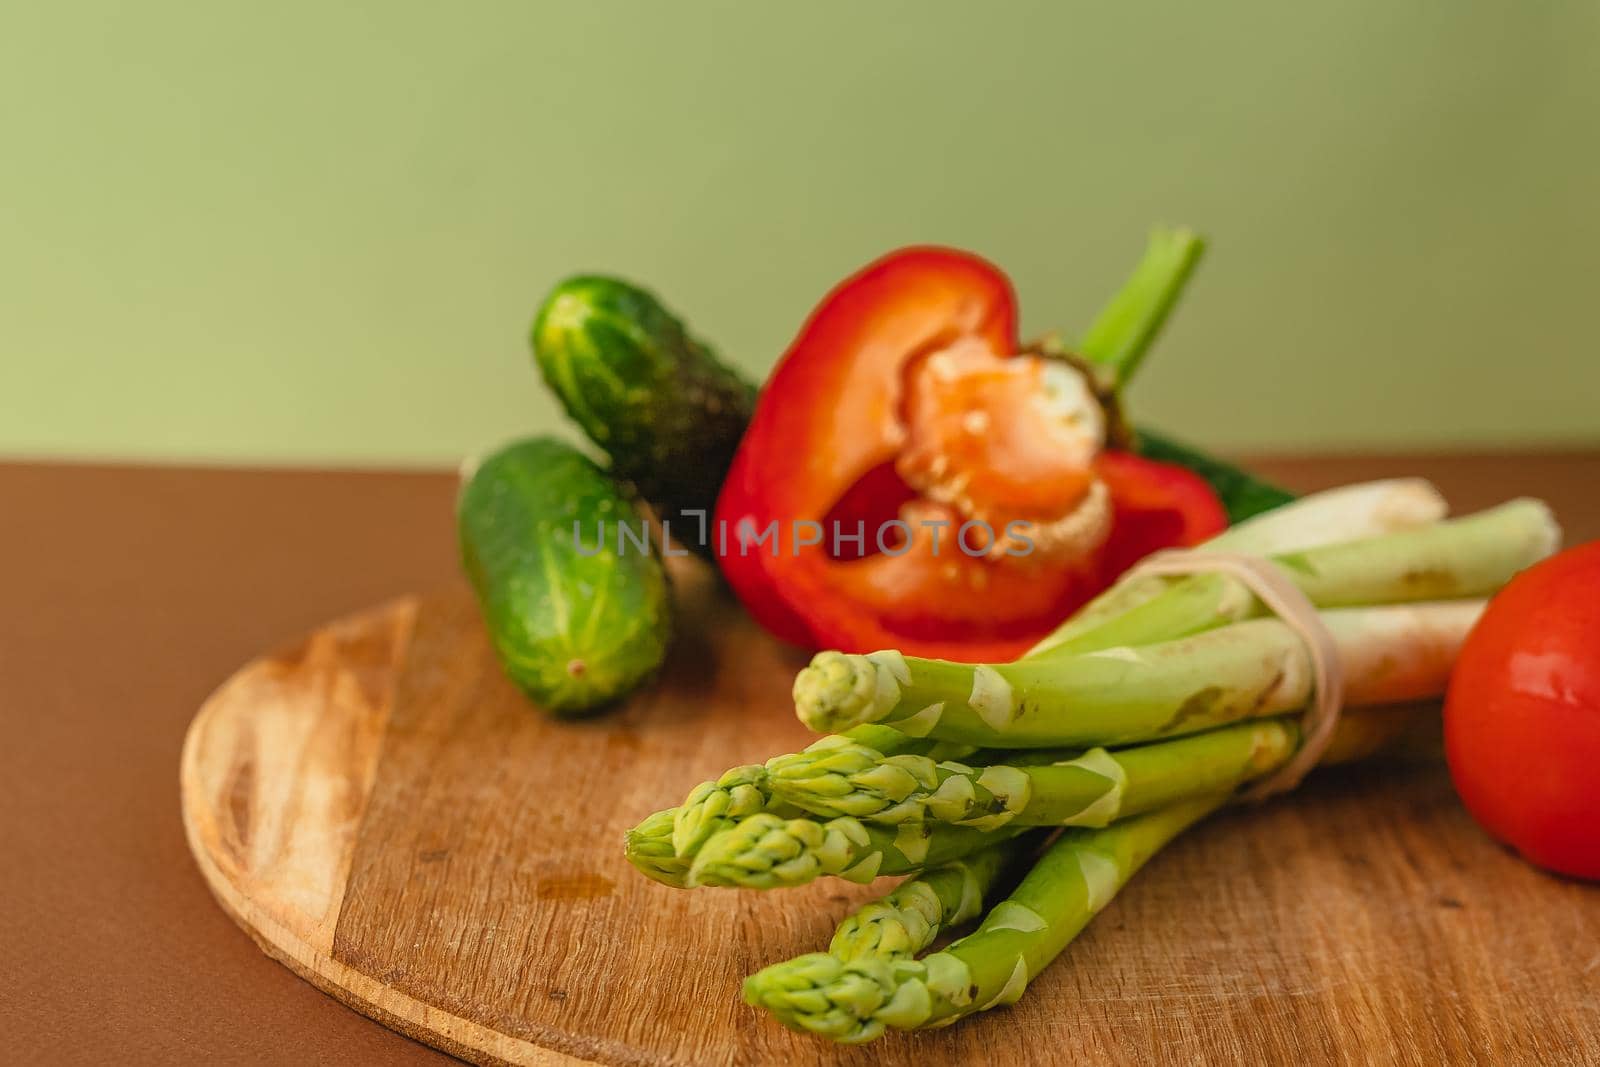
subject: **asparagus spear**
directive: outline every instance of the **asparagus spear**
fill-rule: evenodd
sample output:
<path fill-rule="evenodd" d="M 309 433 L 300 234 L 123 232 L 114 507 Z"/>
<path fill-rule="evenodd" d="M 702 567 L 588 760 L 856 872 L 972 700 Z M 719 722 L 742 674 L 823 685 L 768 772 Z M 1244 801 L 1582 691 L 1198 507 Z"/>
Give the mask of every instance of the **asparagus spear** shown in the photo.
<path fill-rule="evenodd" d="M 1032 979 L 1061 952 L 1155 851 L 1226 801 L 1222 795 L 1188 800 L 1099 829 L 1068 830 L 1049 848 L 1014 892 L 991 910 L 974 933 L 921 960 L 869 957 L 846 960 L 824 953 L 806 955 L 764 969 L 746 980 L 743 993 L 748 1004 L 767 1009 L 787 1026 L 850 1044 L 880 1037 L 886 1028 L 911 1029 L 944 1026 L 973 1013 L 1016 1002 Z"/>
<path fill-rule="evenodd" d="M 868 903 L 839 924 L 828 951 L 843 960 L 872 956 L 883 958 L 917 955 L 932 944 L 942 931 L 975 917 L 983 908 L 983 902 L 1004 871 L 1034 854 L 1051 831 L 1041 828 L 923 872 L 915 878 L 902 883 L 884 898 Z M 1341 722 L 1319 764 L 1328 767 L 1371 757 L 1428 720 L 1437 720 L 1438 704 L 1426 702 L 1406 707 L 1350 713 Z"/>
<path fill-rule="evenodd" d="M 1232 725 L 1181 738 L 1111 751 L 1099 747 L 1040 765 L 1000 761 L 982 769 L 915 756 L 881 757 L 857 745 L 840 746 L 826 752 L 779 757 L 768 764 L 774 795 L 811 814 L 826 817 L 848 816 L 887 825 L 928 820 L 991 830 L 1006 825 L 1098 827 L 1191 796 L 1233 789 L 1274 772 L 1292 757 L 1301 739 L 1297 721 L 1288 717 Z M 1336 752 L 1370 749 L 1409 724 L 1411 717 L 1389 708 L 1348 711 L 1338 723 Z"/>
<path fill-rule="evenodd" d="M 1296 551 L 1275 551 L 1269 556 L 1319 608 L 1374 605 L 1485 596 L 1495 591 L 1515 573 L 1552 552 L 1560 537 L 1548 508 L 1539 501 L 1519 500 L 1467 517 L 1363 539 L 1316 545 Z M 1246 586 L 1230 575 L 1207 573 L 1172 579 L 1134 577 L 1125 596 L 1114 595 L 1121 584 L 1091 604 L 1029 651 L 1025 659 L 1045 654 L 1067 654 L 1175 638 L 1261 614 L 1264 608 Z M 1205 547 L 1257 554 L 1250 531 L 1244 527 L 1215 538 Z M 1289 538 L 1300 526 L 1288 512 L 1275 528 Z M 1323 502 L 1308 497 L 1299 514 L 1312 522 Z"/>
<path fill-rule="evenodd" d="M 1071 939 L 1153 852 L 1226 798 L 1200 796 L 1098 829 L 1066 830 L 1008 901 L 994 908 L 975 935 L 903 970 L 895 967 L 931 944 L 941 930 L 969 918 L 973 907 L 967 894 L 987 895 L 999 867 L 1030 853 L 1043 830 L 993 845 L 968 858 L 966 870 L 957 875 L 958 863 L 934 869 L 855 913 L 837 928 L 828 956 L 810 955 L 770 966 L 745 982 L 745 998 L 750 1004 L 767 1008 L 788 1026 L 845 1041 L 868 1041 L 889 1026 L 943 1026 L 971 1012 L 1016 1001 L 1025 986 Z M 1417 705 L 1380 713 L 1357 713 L 1343 720 L 1321 762 L 1325 766 L 1368 757 L 1438 710 L 1435 706 Z M 1006 972 L 1004 962 L 1021 957 L 1027 961 L 1019 985 L 1016 963 Z M 919 1015 L 924 993 L 928 993 L 926 1017 Z M 940 1002 L 931 994 L 948 991 Z M 958 990 L 971 993 L 962 1003 Z M 1027 910 L 1008 908 L 1018 902 Z"/>
<path fill-rule="evenodd" d="M 859 909 L 840 924 L 833 937 L 828 951 L 840 959 L 914 957 L 932 944 L 941 931 L 977 917 L 982 912 L 986 895 L 1007 866 L 1037 848 L 1041 840 L 1041 831 L 991 845 L 969 855 L 928 870 L 903 883 L 886 896 Z"/>
<path fill-rule="evenodd" d="M 1268 556 L 1346 541 L 1355 541 L 1426 526 L 1443 518 L 1448 508 L 1435 487 L 1421 479 L 1394 479 L 1352 485 L 1315 494 L 1237 524 L 1200 546 L 1204 549 Z M 1026 654 L 1032 655 L 1069 642 L 1103 625 L 1106 621 L 1159 596 L 1176 582 L 1170 578 L 1147 576 L 1121 581 L 1086 605 Z M 1137 643 L 1166 639 L 1180 635 L 1164 630 Z"/>
<path fill-rule="evenodd" d="M 1055 794 L 1043 792 L 1027 807 L 1027 818 L 976 820 L 977 825 L 957 826 L 936 822 L 906 822 L 891 830 L 846 816 L 824 822 L 814 818 L 784 818 L 769 811 L 740 821 L 703 845 L 687 877 L 672 884 L 756 888 L 800 885 L 829 874 L 864 883 L 879 875 L 900 874 L 934 865 L 1020 832 L 1027 825 L 1101 825 L 1110 819 L 1215 789 L 1231 789 L 1269 772 L 1293 753 L 1299 735 L 1294 722 L 1286 720 L 1230 729 L 1217 737 L 1203 735 L 1183 745 L 1147 746 L 1148 751 L 1098 752 L 1101 762 L 1072 767 L 1078 796 L 1086 795 L 1098 779 L 1099 798 L 1078 806 L 1071 786 Z M 1369 754 L 1415 722 L 1415 711 L 1356 712 L 1343 719 L 1323 763 L 1341 762 Z M 1008 773 L 1033 773 L 1008 767 Z"/>
<path fill-rule="evenodd" d="M 1282 624 L 1248 630 L 1248 622 L 1214 631 L 1229 621 L 1258 614 L 1262 607 L 1242 584 L 1221 574 L 1193 575 L 1119 614 L 1007 666 L 948 669 L 954 665 L 882 652 L 863 659 L 824 651 L 796 679 L 794 692 L 798 714 L 811 728 L 826 732 L 872 721 L 892 723 L 906 732 L 980 744 L 1041 746 L 1135 740 L 1165 732 L 1164 718 L 1085 739 L 1046 731 L 1038 738 L 1022 741 L 1013 718 L 1039 720 L 1025 714 L 1029 702 L 1059 709 L 1062 685 L 1095 678 L 1097 684 L 1118 683 L 1124 673 L 1150 680 L 1148 656 L 1164 650 L 1165 684 L 1188 669 L 1195 683 L 1213 666 L 1206 658 L 1244 655 L 1258 635 L 1265 642 L 1297 641 Z M 1319 547 L 1272 557 L 1317 606 L 1412 603 L 1436 596 L 1463 597 L 1491 593 L 1522 568 L 1552 551 L 1560 535 L 1547 508 L 1538 501 L 1519 500 L 1468 518 L 1374 538 Z M 1364 631 L 1410 620 L 1428 628 L 1406 641 L 1432 645 L 1448 630 L 1449 610 L 1436 605 L 1423 613 L 1325 614 L 1323 619 L 1361 653 L 1371 652 Z M 1240 712 L 1232 699 L 1243 694 L 1186 682 L 1165 693 L 1181 702 L 1165 711 L 1176 723 L 1195 716 L 1198 729 L 1227 719 L 1197 714 L 1224 695 L 1223 710 Z M 1278 662 L 1278 650 L 1265 648 L 1274 675 L 1245 682 L 1253 698 L 1270 703 L 1285 671 L 1305 664 Z M 1140 652 L 1125 646 L 1188 632 L 1198 634 L 1192 647 L 1171 641 Z M 1036 687 L 1021 693 L 1021 708 L 1012 700 L 1017 688 L 1010 674 Z M 1096 655 L 1140 668 L 1127 671 L 1094 660 Z M 1291 709 L 1293 704 L 1253 708 L 1255 714 Z M 963 720 L 981 721 L 992 729 L 965 730 Z M 1364 700 L 1351 696 L 1351 703 L 1381 703 L 1396 697 Z M 1078 692 L 1089 704 L 1093 709 L 1096 696 Z M 985 710 L 980 717 L 971 704 L 976 700 Z"/>
<path fill-rule="evenodd" d="M 1159 807 L 1175 797 L 1232 790 L 1279 767 L 1294 754 L 1300 735 L 1293 719 L 1281 718 L 1233 725 L 1179 739 L 1109 752 L 1102 747 L 1043 766 L 992 765 L 981 770 L 951 761 L 937 762 L 920 757 L 874 758 L 870 750 L 842 748 L 826 761 L 787 762 L 773 768 L 771 778 L 775 793 L 805 811 L 824 816 L 848 815 L 875 823 L 889 825 L 930 821 L 990 830 L 1006 825 L 1099 827 L 1126 816 Z"/>
<path fill-rule="evenodd" d="M 773 795 L 808 813 L 825 817 L 851 816 L 885 824 L 922 820 L 930 796 L 940 788 L 943 781 L 957 775 L 1011 780 L 1021 766 L 1061 765 L 1082 755 L 1078 749 L 1043 749 L 1012 752 L 984 750 L 993 756 L 982 770 L 961 762 L 907 754 L 887 757 L 867 747 L 848 742 L 821 749 L 776 756 L 767 762 L 769 788 Z M 938 821 L 961 821 L 953 818 Z"/>
<path fill-rule="evenodd" d="M 633 866 L 652 880 L 677 888 L 686 888 L 690 861 L 677 855 L 672 844 L 673 827 L 677 809 L 670 808 L 655 812 L 633 828 L 626 831 L 624 839 L 624 855 Z"/>
<path fill-rule="evenodd" d="M 1366 757 L 1417 723 L 1419 717 L 1438 714 L 1435 706 L 1420 706 L 1348 713 L 1341 721 L 1321 762 L 1325 765 Z M 654 813 L 625 835 L 625 857 L 647 877 L 678 889 L 697 884 L 689 875 L 694 856 L 677 855 L 671 843 L 676 808 Z M 869 834 L 869 841 L 889 842 L 890 863 L 881 873 L 903 873 L 918 866 L 913 857 L 923 855 L 922 864 L 934 864 L 982 844 L 983 838 L 931 835 L 925 851 L 915 837 L 904 836 L 897 830 L 891 841 L 884 833 Z M 1176 762 L 1172 779 L 1139 787 L 1144 795 L 1177 797 L 1192 793 L 1200 782 L 1219 780 L 1213 770 L 1197 776 Z M 807 880 L 798 870 L 807 860 L 784 872 L 799 881 L 783 883 L 780 876 L 761 877 L 759 861 L 733 875 L 724 871 L 706 877 L 723 879 L 715 884 L 767 886 Z M 815 829 L 794 825 L 808 821 L 803 817 L 790 819 L 776 813 L 794 809 L 780 806 L 765 813 L 762 819 L 773 819 L 790 837 L 827 842 L 829 830 L 819 819 L 812 818 Z M 1005 759 L 1009 764 L 1023 766 L 1040 758 L 1073 753 L 985 751 L 982 755 Z M 764 822 L 748 825 L 742 846 L 739 838 L 723 841 L 731 856 L 736 847 L 746 847 L 757 829 L 770 830 L 774 823 Z M 817 860 L 812 877 L 834 871 L 823 868 L 838 865 Z M 999 834 L 995 844 L 1014 856 L 1016 849 Z M 857 847 L 849 853 L 858 862 L 866 853 Z M 730 827 L 742 826 L 742 820 L 733 820 Z"/>
<path fill-rule="evenodd" d="M 697 785 L 675 811 L 670 843 L 676 856 L 692 857 L 704 841 L 741 818 L 767 810 L 771 799 L 766 768 L 758 763 L 731 768 L 718 778 Z"/>
<path fill-rule="evenodd" d="M 767 889 L 804 884 L 828 874 L 864 884 L 881 875 L 907 874 L 963 856 L 1023 832 L 1023 826 L 992 831 L 927 822 L 908 823 L 892 829 L 868 825 L 847 816 L 824 822 L 806 817 L 786 819 L 767 811 L 745 818 L 707 840 L 695 856 L 687 877 L 687 885 Z"/>
<path fill-rule="evenodd" d="M 1303 707 L 1311 694 L 1309 655 L 1297 633 L 1278 619 L 1252 619 L 1178 640 L 1137 648 L 1118 647 L 1076 656 L 1030 658 L 995 666 L 875 654 L 869 657 L 823 652 L 797 678 L 793 692 L 800 717 L 815 730 L 878 720 L 912 734 L 993 747 L 1037 748 L 1126 744 L 1193 733 L 1241 719 L 1276 715 Z M 1348 706 L 1378 705 L 1425 698 L 1442 693 L 1458 648 L 1483 608 L 1481 600 L 1328 611 L 1319 614 L 1334 640 L 1344 671 Z"/>
<path fill-rule="evenodd" d="M 772 809 L 766 769 L 761 765 L 745 765 L 730 769 L 718 778 L 696 786 L 676 811 L 672 834 L 672 847 L 679 857 L 692 857 L 707 839 L 746 816 Z M 887 756 L 902 754 L 926 755 L 936 758 L 958 758 L 972 753 L 971 746 L 952 745 L 932 740 L 915 738 L 888 727 L 864 723 L 843 735 L 824 737 L 806 749 L 807 753 L 822 751 L 839 744 L 854 744 Z"/>
<path fill-rule="evenodd" d="M 1367 539 L 1431 525 L 1445 518 L 1449 507 L 1437 488 L 1423 478 L 1405 477 L 1351 484 L 1311 494 L 1233 525 L 1206 543 L 1206 547 L 1263 556 L 1300 551 L 1332 544 Z"/>
<path fill-rule="evenodd" d="M 653 880 L 677 889 L 699 884 L 737 885 L 762 883 L 762 887 L 807 881 L 821 874 L 839 873 L 830 862 L 834 854 L 821 846 L 836 839 L 829 828 L 776 797 L 763 792 L 763 805 L 752 814 L 763 816 L 763 822 L 748 816 L 725 815 L 702 820 L 708 831 L 697 835 L 688 851 L 679 851 L 674 844 L 675 828 L 681 823 L 681 808 L 658 810 L 624 833 L 624 855 L 635 868 Z M 818 866 L 807 878 L 792 867 L 763 879 L 755 870 L 729 874 L 716 866 L 718 849 L 733 850 L 736 841 L 744 841 L 747 848 L 753 835 L 759 844 L 774 824 L 791 837 L 801 839 L 826 858 L 811 857 Z M 911 837 L 897 835 L 889 843 L 895 867 L 882 873 L 906 873 L 920 865 L 912 859 L 925 853 L 940 859 L 955 857 L 983 843 L 964 835 L 923 848 Z M 713 858 L 699 876 L 690 875 L 706 842 L 729 837 L 723 833 L 743 826 L 745 837 L 722 841 L 712 852 Z M 741 767 L 727 771 L 721 780 L 731 781 L 751 768 Z M 853 744 L 847 736 L 822 739 L 834 744 Z M 729 796 L 744 796 L 737 785 L 729 789 Z M 781 881 L 787 876 L 798 880 L 791 883 Z M 811 828 L 798 825 L 809 821 L 815 825 Z M 881 833 L 869 839 L 882 841 Z"/>

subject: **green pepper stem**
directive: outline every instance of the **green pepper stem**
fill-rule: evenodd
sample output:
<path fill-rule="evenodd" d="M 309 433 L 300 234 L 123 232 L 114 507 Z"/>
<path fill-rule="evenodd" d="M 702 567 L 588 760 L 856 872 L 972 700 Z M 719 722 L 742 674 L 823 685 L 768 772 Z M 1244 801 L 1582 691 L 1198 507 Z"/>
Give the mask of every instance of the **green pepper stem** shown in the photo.
<path fill-rule="evenodd" d="M 1204 251 L 1205 241 L 1191 230 L 1160 228 L 1152 231 L 1144 256 L 1128 280 L 1094 321 L 1078 346 L 1079 354 L 1110 372 L 1114 388 L 1120 391 L 1130 381 L 1175 306 Z"/>

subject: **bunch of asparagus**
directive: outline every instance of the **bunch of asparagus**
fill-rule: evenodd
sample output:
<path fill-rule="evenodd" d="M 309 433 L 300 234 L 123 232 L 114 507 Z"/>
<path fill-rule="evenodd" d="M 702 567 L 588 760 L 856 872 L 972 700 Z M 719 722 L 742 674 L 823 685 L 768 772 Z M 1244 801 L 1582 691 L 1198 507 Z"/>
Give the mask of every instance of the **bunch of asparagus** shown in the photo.
<path fill-rule="evenodd" d="M 1304 642 L 1240 581 L 1220 572 L 1181 577 L 1131 576 L 1100 596 L 1015 663 L 977 665 L 913 658 L 889 650 L 868 655 L 819 654 L 794 682 L 799 718 L 826 736 L 805 750 L 730 770 L 627 832 L 626 855 L 645 875 L 671 886 L 773 888 L 834 876 L 863 883 L 884 875 L 913 876 L 842 922 L 828 950 L 775 964 L 746 979 L 744 997 L 788 1026 L 844 1042 L 870 1041 L 888 1029 L 933 1028 L 1015 1000 L 1156 850 L 1291 760 L 1302 740 L 1298 716 L 1312 695 L 1312 669 Z M 1204 547 L 1268 558 L 1305 593 L 1333 638 L 1345 679 L 1345 711 L 1320 762 L 1337 763 L 1376 753 L 1433 710 L 1462 641 L 1490 595 L 1518 571 L 1555 550 L 1560 535 L 1546 506 L 1523 499 L 1466 518 L 1446 519 L 1442 497 L 1425 481 L 1397 480 L 1354 486 L 1305 498 L 1229 529 Z M 943 933 L 981 915 L 976 931 L 918 959 Z"/>

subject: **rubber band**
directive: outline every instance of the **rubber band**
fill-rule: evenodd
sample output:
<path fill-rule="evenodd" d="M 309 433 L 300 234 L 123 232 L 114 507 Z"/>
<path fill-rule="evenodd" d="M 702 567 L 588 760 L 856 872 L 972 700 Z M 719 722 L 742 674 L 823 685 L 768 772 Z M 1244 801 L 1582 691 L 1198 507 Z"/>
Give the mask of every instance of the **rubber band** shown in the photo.
<path fill-rule="evenodd" d="M 1331 741 L 1342 710 L 1345 675 L 1335 641 L 1308 597 L 1281 569 L 1263 557 L 1221 551 L 1170 549 L 1151 554 L 1131 568 L 1122 580 L 1138 576 L 1178 576 L 1202 573 L 1222 573 L 1239 581 L 1302 640 L 1309 654 L 1314 695 L 1301 718 L 1301 743 L 1290 761 L 1240 795 L 1241 800 L 1260 801 L 1294 788 L 1319 761 Z"/>

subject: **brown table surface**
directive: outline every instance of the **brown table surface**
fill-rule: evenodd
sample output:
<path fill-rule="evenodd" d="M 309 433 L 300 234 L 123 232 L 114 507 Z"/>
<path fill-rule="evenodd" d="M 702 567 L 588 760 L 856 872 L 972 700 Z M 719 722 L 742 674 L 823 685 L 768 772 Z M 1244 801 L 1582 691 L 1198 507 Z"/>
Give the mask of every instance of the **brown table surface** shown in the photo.
<path fill-rule="evenodd" d="M 215 905 L 187 853 L 178 813 L 176 766 L 185 728 L 200 703 L 236 666 L 320 622 L 402 593 L 437 588 L 453 579 L 452 474 L 264 471 L 0 464 L 0 707 L 7 737 L 0 744 L 0 809 L 6 848 L 0 884 L 0 1057 L 15 1063 L 180 1062 L 275 1064 L 447 1062 L 447 1057 L 384 1029 L 326 997 L 265 956 Z M 1439 455 L 1260 460 L 1255 467 L 1301 491 L 1395 473 L 1429 476 L 1462 512 L 1517 495 L 1539 495 L 1553 504 L 1572 543 L 1600 537 L 1600 451 L 1487 456 Z"/>

